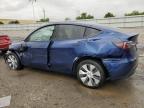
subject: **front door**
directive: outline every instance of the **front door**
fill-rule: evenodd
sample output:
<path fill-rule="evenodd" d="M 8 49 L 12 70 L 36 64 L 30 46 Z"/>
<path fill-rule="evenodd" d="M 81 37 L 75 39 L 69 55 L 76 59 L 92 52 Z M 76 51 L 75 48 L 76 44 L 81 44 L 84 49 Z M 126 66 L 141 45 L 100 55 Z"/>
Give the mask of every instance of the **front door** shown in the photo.
<path fill-rule="evenodd" d="M 48 66 L 49 54 L 48 48 L 50 44 L 50 39 L 53 34 L 54 28 L 54 26 L 45 26 L 47 27 L 43 27 L 35 31 L 26 39 L 25 43 L 25 47 L 27 47 L 27 51 L 26 49 L 22 54 L 22 61 L 24 65 L 38 68 L 46 68 Z"/>

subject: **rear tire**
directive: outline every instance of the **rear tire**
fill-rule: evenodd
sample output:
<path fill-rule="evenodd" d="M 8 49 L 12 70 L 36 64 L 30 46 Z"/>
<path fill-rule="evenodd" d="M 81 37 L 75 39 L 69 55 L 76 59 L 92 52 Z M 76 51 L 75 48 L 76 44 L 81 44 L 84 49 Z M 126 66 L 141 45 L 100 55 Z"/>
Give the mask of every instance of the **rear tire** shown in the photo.
<path fill-rule="evenodd" d="M 100 63 L 92 60 L 85 60 L 83 61 L 78 64 L 76 72 L 77 72 L 77 77 L 80 82 L 85 86 L 91 88 L 97 88 L 101 86 L 105 80 L 105 73 L 103 68 Z"/>
<path fill-rule="evenodd" d="M 6 63 L 10 69 L 14 70 L 18 70 L 22 69 L 22 66 L 20 61 L 18 57 L 15 53 L 11 52 L 7 54 L 6 53 L 5 59 Z"/>

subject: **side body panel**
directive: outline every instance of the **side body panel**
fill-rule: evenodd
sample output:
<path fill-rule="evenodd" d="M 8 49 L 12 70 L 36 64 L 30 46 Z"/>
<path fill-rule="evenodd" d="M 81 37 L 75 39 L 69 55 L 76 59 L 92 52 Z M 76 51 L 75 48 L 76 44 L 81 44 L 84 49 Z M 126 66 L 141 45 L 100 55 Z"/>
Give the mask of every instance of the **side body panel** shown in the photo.
<path fill-rule="evenodd" d="M 22 56 L 21 58 L 22 64 L 26 66 L 30 66 L 32 67 L 44 69 L 48 67 L 47 64 L 48 66 L 48 47 L 50 42 L 27 42 L 26 45 L 28 47 L 26 51 L 24 52 L 22 52 Z"/>
<path fill-rule="evenodd" d="M 51 42 L 28 42 L 26 43 L 22 41 L 23 42 L 20 42 L 16 44 L 12 44 L 9 49 L 10 51 L 14 51 L 19 57 L 21 62 L 24 66 L 28 66 L 36 68 L 45 69 L 49 68 L 48 67 L 48 62 L 49 58 L 48 53 L 49 55 L 48 51 L 48 47 L 50 43 Z M 21 47 L 24 45 L 22 44 L 26 44 L 27 48 L 27 50 L 26 51 L 22 51 L 21 53 Z"/>
<path fill-rule="evenodd" d="M 55 41 L 54 42 L 51 47 L 49 53 L 50 51 L 50 62 L 51 66 L 50 69 L 54 71 L 58 71 L 66 73 L 73 74 L 73 67 L 75 62 L 80 58 L 88 56 L 93 57 L 99 58 L 102 59 L 110 57 L 117 57 L 121 56 L 122 52 L 122 50 L 118 48 L 114 45 L 113 44 L 111 38 L 103 38 L 102 35 L 105 35 L 101 33 L 99 36 L 91 38 L 79 39 L 75 40 L 71 40 Z"/>

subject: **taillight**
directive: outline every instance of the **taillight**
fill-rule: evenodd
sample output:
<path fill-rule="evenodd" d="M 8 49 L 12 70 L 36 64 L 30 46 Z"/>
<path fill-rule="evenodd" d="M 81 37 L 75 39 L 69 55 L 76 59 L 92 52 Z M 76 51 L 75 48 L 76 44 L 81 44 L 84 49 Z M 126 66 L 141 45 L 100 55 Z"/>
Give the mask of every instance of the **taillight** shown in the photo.
<path fill-rule="evenodd" d="M 10 40 L 10 38 L 8 37 L 4 37 L 5 40 Z"/>
<path fill-rule="evenodd" d="M 11 44 L 11 39 L 7 36 L 5 35 L 0 37 L 1 43 L 6 43 Z"/>
<path fill-rule="evenodd" d="M 114 42 L 114 44 L 118 47 L 122 49 L 128 49 L 134 46 L 136 46 L 136 43 L 135 43 L 131 41 L 127 42 Z"/>

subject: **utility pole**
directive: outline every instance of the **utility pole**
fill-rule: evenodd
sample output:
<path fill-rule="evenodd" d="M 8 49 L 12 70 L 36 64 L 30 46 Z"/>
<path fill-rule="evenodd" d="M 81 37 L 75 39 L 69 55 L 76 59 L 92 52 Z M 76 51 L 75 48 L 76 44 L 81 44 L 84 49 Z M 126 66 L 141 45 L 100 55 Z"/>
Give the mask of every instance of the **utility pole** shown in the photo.
<path fill-rule="evenodd" d="M 36 20 L 35 17 L 35 12 L 34 3 L 38 0 L 30 0 L 28 1 L 32 3 L 33 11 L 33 16 L 34 20 Z"/>
<path fill-rule="evenodd" d="M 44 21 L 46 18 L 45 13 L 45 9 L 43 9 Z"/>
<path fill-rule="evenodd" d="M 80 14 L 80 10 L 76 10 L 76 16 L 79 16 Z"/>

